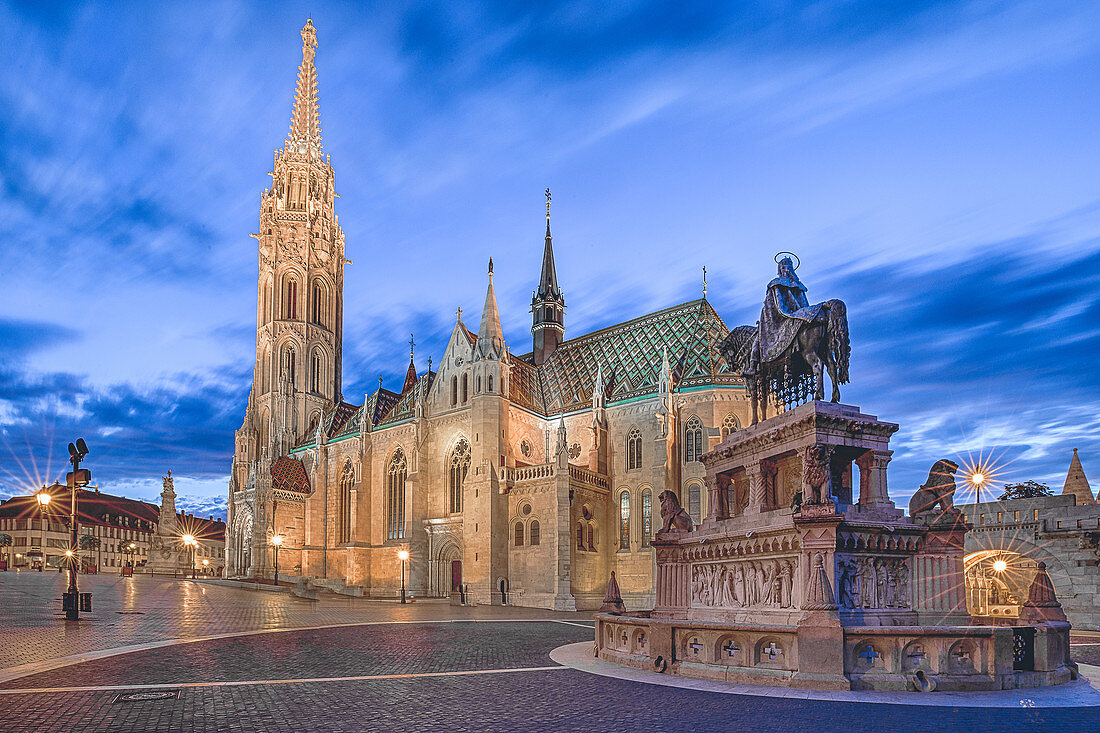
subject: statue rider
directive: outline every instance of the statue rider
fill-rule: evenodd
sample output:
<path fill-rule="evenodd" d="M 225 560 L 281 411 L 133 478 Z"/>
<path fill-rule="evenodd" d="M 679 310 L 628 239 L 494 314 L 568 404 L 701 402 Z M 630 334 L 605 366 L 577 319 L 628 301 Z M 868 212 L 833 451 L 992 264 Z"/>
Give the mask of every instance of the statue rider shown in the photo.
<path fill-rule="evenodd" d="M 759 323 L 758 336 L 754 363 L 767 363 L 778 359 L 792 342 L 803 326 L 823 317 L 824 304 L 809 305 L 806 295 L 806 288 L 797 277 L 794 264 L 790 257 L 783 257 L 778 264 L 778 276 L 769 282 Z"/>

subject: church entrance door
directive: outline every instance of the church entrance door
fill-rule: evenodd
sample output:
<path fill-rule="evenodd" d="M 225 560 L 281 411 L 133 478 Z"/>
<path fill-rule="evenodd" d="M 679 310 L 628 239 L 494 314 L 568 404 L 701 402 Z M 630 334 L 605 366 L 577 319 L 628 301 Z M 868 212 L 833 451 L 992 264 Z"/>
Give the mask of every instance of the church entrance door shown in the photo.
<path fill-rule="evenodd" d="M 451 592 L 460 592 L 462 581 L 462 562 L 459 560 L 455 560 L 451 562 Z"/>

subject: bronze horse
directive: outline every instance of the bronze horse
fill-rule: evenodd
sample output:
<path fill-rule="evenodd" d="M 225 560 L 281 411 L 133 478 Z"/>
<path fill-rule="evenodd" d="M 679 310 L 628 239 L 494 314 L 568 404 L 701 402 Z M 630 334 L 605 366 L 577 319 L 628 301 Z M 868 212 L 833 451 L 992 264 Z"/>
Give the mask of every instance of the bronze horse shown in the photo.
<path fill-rule="evenodd" d="M 803 325 L 784 351 L 773 361 L 761 363 L 757 326 L 741 326 L 732 330 L 719 346 L 719 350 L 732 371 L 740 373 L 746 381 L 752 402 L 752 424 L 766 418 L 769 395 L 774 394 L 784 403 L 790 404 L 806 398 L 812 391 L 815 400 L 824 400 L 824 373 L 827 369 L 832 386 L 831 402 L 840 402 L 839 385 L 848 383 L 850 348 L 845 304 L 839 298 L 824 302 L 820 317 Z"/>

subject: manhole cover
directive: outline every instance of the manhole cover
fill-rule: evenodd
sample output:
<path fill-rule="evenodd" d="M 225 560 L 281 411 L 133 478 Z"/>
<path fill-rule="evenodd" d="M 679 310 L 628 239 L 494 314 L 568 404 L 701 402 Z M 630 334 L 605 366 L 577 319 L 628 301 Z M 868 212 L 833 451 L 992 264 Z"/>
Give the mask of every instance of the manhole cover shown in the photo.
<path fill-rule="evenodd" d="M 127 610 L 123 611 L 116 611 L 116 614 L 127 615 L 140 615 L 144 613 L 144 612 L 133 610 Z"/>
<path fill-rule="evenodd" d="M 116 696 L 113 702 L 151 701 L 171 699 L 177 699 L 180 693 L 179 689 L 169 691 L 150 691 L 120 694 Z"/>

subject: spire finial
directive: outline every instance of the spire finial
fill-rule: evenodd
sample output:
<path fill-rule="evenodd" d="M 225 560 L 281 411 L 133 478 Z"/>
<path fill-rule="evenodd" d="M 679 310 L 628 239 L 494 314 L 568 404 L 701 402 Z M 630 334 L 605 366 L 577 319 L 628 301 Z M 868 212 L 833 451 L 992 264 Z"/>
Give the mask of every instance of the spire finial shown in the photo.
<path fill-rule="evenodd" d="M 707 280 L 706 275 L 707 273 L 705 265 L 702 269 L 703 279 L 703 299 L 705 300 L 707 296 Z"/>
<path fill-rule="evenodd" d="M 382 375 L 379 375 L 378 379 L 379 391 L 382 391 L 383 379 Z"/>
<path fill-rule="evenodd" d="M 415 342 L 414 338 L 414 334 L 410 333 L 410 342 L 409 340 L 410 348 L 410 360 L 412 361 L 414 357 Z"/>
<path fill-rule="evenodd" d="M 456 313 L 456 317 L 459 322 L 461 322 L 463 309 L 460 307 L 458 307 Z"/>
<path fill-rule="evenodd" d="M 549 188 L 545 188 L 546 208 L 547 212 L 546 215 L 548 222 L 550 218 L 551 200 L 551 192 Z"/>
<path fill-rule="evenodd" d="M 493 261 L 491 256 L 490 255 L 488 266 L 488 273 L 491 277 L 493 273 Z"/>
<path fill-rule="evenodd" d="M 315 155 L 321 155 L 321 138 L 319 120 L 319 107 L 317 91 L 317 78 L 314 61 L 317 44 L 316 32 L 310 18 L 301 30 L 302 46 L 302 60 L 299 70 L 291 126 L 286 142 L 286 150 L 301 153 L 310 152 Z"/>

